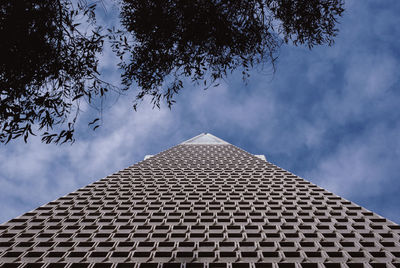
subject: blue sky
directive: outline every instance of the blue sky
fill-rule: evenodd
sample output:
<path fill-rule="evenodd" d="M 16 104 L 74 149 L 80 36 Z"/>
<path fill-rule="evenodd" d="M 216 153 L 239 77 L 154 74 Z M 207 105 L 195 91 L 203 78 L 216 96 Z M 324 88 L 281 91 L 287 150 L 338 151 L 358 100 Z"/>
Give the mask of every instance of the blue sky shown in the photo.
<path fill-rule="evenodd" d="M 34 138 L 26 144 L 20 141 L 0 146 L 0 223 L 10 219 L 139 161 L 147 154 L 157 153 L 203 132 L 209 132 L 254 154 L 265 154 L 269 161 L 400 224 L 400 110 L 400 36 L 399 1 L 377 1 L 347 1 L 345 13 L 339 25 L 340 32 L 333 47 L 317 47 L 311 51 L 304 47 L 283 46 L 281 50 L 276 73 L 272 75 L 258 70 L 253 71 L 247 85 L 242 82 L 240 75 L 234 74 L 225 79 L 219 87 L 206 90 L 190 86 L 186 87 L 177 98 L 177 104 L 171 109 L 154 110 L 145 101 L 135 113 L 131 107 L 135 95 L 133 91 L 114 100 L 111 95 L 102 119 L 102 127 L 93 132 L 86 126 L 93 113 L 89 108 L 80 118 L 76 142 L 72 145 L 47 145 Z M 102 71 L 109 80 L 118 81 L 118 73 L 115 68 L 116 61 L 106 49 L 102 57 Z"/>

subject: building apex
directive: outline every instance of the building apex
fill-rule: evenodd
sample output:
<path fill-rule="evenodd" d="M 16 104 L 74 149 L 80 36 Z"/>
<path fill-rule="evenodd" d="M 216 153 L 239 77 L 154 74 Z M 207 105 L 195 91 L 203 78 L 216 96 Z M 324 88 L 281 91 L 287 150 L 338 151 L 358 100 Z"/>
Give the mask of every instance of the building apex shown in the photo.
<path fill-rule="evenodd" d="M 213 144 L 217 145 L 218 144 L 224 145 L 230 144 L 225 141 L 209 133 L 203 133 L 201 134 L 196 136 L 180 144 L 186 145 L 197 144 Z"/>

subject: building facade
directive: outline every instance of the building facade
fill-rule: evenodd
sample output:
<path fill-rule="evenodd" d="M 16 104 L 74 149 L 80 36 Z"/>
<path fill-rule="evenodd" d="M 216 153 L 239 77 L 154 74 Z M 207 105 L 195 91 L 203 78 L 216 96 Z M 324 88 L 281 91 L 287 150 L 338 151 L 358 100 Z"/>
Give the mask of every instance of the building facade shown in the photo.
<path fill-rule="evenodd" d="M 210 134 L 202 134 L 118 172 L 0 225 L 0 267 L 72 267 L 118 268 L 122 267 L 153 268 L 169 267 L 194 268 L 261 268 L 265 267 L 284 268 L 319 268 L 400 267 L 400 226 L 368 210 L 338 196 L 266 161 L 265 157 L 253 155 Z"/>

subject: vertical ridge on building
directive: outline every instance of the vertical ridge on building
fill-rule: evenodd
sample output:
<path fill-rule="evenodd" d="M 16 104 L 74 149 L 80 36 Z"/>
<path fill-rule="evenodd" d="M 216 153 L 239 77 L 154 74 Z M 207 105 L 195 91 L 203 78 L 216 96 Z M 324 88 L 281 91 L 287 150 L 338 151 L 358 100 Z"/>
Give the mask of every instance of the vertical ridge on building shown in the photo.
<path fill-rule="evenodd" d="M 41 267 L 45 268 L 66 267 L 110 268 L 125 267 L 150 268 L 164 267 L 199 268 L 261 268 L 265 267 L 284 268 L 314 268 L 400 267 L 400 229 L 399 225 L 319 187 L 258 157 L 244 151 L 210 134 L 202 134 L 198 136 L 38 208 L 0 225 L 0 267 Z"/>

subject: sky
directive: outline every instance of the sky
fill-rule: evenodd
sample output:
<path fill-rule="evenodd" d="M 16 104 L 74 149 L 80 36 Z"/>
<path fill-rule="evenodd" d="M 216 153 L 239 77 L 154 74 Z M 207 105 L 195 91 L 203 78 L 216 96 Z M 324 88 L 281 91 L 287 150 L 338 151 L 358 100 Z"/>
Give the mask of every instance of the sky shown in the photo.
<path fill-rule="evenodd" d="M 94 131 L 88 128 L 87 123 L 93 114 L 89 109 L 80 117 L 75 143 L 71 145 L 49 145 L 41 143 L 39 138 L 32 138 L 26 144 L 18 140 L 0 146 L 0 223 L 22 214 L 77 189 L 142 160 L 145 155 L 158 153 L 203 132 L 211 133 L 253 154 L 264 154 L 269 161 L 295 174 L 395 222 L 400 223 L 400 90 L 400 17 L 400 0 L 365 1 L 346 1 L 346 10 L 339 24 L 339 33 L 333 46 L 315 47 L 312 51 L 305 47 L 283 46 L 280 51 L 276 72 L 272 74 L 266 71 L 254 70 L 246 85 L 237 74 L 230 75 L 217 87 L 205 91 L 198 87 L 186 86 L 177 97 L 175 105 L 170 110 L 165 107 L 154 109 L 147 101 L 141 104 L 135 113 L 131 107 L 136 93 L 132 91 L 117 98 L 110 96 L 102 117 L 101 127 Z M 119 74 L 115 66 L 117 61 L 107 48 L 101 57 L 101 70 L 105 78 L 118 82 Z M 104 21 L 114 11 L 110 9 L 99 16 Z"/>

